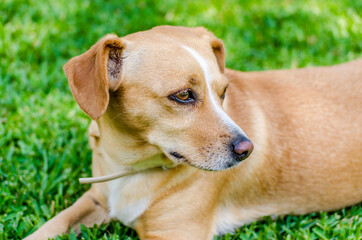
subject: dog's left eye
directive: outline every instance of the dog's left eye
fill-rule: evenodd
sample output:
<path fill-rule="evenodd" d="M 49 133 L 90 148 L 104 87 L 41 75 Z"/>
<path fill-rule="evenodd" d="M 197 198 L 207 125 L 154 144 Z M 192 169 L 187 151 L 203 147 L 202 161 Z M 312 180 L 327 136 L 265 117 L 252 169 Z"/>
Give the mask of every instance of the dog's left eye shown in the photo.
<path fill-rule="evenodd" d="M 195 102 L 195 94 L 190 90 L 182 90 L 178 92 L 169 96 L 169 100 L 170 99 L 182 104 L 191 103 Z"/>
<path fill-rule="evenodd" d="M 226 91 L 228 87 L 228 85 L 224 90 L 222 95 L 221 97 L 222 101 L 225 97 Z"/>

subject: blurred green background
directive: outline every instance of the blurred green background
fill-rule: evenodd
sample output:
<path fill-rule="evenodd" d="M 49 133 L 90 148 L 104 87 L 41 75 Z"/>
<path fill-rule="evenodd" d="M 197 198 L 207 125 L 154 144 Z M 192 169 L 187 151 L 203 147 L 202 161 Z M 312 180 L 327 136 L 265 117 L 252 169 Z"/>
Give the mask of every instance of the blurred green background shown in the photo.
<path fill-rule="evenodd" d="M 225 42 L 228 67 L 247 71 L 335 64 L 361 57 L 362 41 L 362 1 L 355 0 L 323 1 L 275 1 L 269 0 L 255 1 L 175 1 L 144 1 L 56 0 L 52 1 L 38 0 L 0 0 L 0 7 L 0 240 L 21 238 L 32 232 L 48 219 L 73 203 L 89 186 L 79 185 L 78 178 L 90 175 L 91 153 L 87 144 L 86 130 L 89 119 L 77 106 L 70 92 L 62 67 L 69 58 L 81 54 L 106 33 L 115 33 L 120 36 L 164 24 L 190 26 L 205 26 Z M 330 213 L 318 213 L 302 216 L 290 216 L 273 220 L 269 218 L 238 229 L 234 234 L 214 237 L 218 239 L 361 239 L 362 225 L 362 206 L 356 206 Z M 84 228 L 78 239 L 137 239 L 135 232 L 123 226 L 117 221 L 100 227 Z M 56 239 L 77 239 L 76 234 L 72 233 Z"/>

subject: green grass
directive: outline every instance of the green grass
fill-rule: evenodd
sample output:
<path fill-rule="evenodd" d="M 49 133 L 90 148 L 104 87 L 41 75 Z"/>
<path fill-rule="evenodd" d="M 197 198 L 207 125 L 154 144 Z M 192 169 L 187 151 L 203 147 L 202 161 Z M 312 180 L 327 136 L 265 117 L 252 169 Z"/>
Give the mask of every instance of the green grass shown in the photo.
<path fill-rule="evenodd" d="M 73 203 L 88 187 L 78 183 L 78 178 L 90 174 L 91 153 L 87 144 L 86 130 L 89 119 L 77 106 L 69 90 L 62 66 L 70 58 L 84 52 L 104 34 L 113 32 L 120 36 L 162 24 L 193 26 L 204 25 L 225 41 L 227 53 L 227 66 L 241 70 L 254 70 L 301 67 L 313 65 L 329 65 L 361 57 L 362 43 L 362 21 L 361 16 L 362 2 L 357 0 L 321 1 L 276 1 L 272 0 L 256 1 L 186 1 L 171 0 L 162 2 L 153 0 L 149 1 L 104 1 L 58 0 L 54 1 L 36 0 L 1 0 L 0 6 L 0 240 L 21 238 L 32 232 L 48 219 Z M 362 204 L 331 213 L 318 213 L 302 216 L 289 216 L 273 220 L 269 218 L 240 228 L 232 235 L 228 234 L 217 239 L 362 239 Z M 112 222 L 99 227 L 83 228 L 79 239 L 137 239 L 136 233 L 117 222 Z M 56 239 L 77 239 L 76 235 L 72 233 Z"/>

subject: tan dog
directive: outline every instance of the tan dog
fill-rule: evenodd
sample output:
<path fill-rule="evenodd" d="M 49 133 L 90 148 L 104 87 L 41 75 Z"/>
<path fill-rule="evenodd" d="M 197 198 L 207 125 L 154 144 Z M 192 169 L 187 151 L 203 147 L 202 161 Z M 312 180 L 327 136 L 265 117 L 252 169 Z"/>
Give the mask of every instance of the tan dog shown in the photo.
<path fill-rule="evenodd" d="M 90 126 L 90 141 L 93 152 L 93 176 L 102 176 L 112 174 L 125 168 L 144 171 L 112 181 L 94 184 L 74 205 L 57 215 L 27 239 L 45 239 L 68 231 L 70 227 L 79 229 L 79 223 L 89 226 L 115 218 L 136 229 L 141 239 L 212 239 L 213 235 L 228 232 L 244 224 L 268 215 L 300 214 L 323 210 L 333 210 L 362 201 L 362 60 L 334 66 L 293 70 L 284 70 L 247 73 L 224 69 L 224 48 L 222 42 L 203 28 L 192 28 L 161 26 L 148 31 L 135 33 L 122 38 L 112 35 L 105 36 L 87 52 L 70 60 L 64 67 L 73 94 L 80 107 L 94 120 Z M 248 159 L 237 165 L 249 155 L 253 147 L 246 135 L 254 142 L 255 149 Z M 172 167 L 165 171 L 162 166 Z"/>

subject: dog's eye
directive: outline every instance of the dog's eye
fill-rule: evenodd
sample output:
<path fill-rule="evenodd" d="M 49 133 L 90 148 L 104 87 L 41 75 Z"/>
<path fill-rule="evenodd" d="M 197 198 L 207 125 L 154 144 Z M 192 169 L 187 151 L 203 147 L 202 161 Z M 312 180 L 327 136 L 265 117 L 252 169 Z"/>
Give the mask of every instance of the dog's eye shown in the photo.
<path fill-rule="evenodd" d="M 193 103 L 195 100 L 195 94 L 190 90 L 182 90 L 178 92 L 169 96 L 169 99 L 176 101 L 183 104 L 188 103 Z"/>
<path fill-rule="evenodd" d="M 228 85 L 224 90 L 222 95 L 221 97 L 222 101 L 225 97 L 226 91 L 228 87 Z"/>
<path fill-rule="evenodd" d="M 184 101 L 188 100 L 191 94 L 190 95 L 190 91 L 181 91 L 183 92 L 176 93 L 175 96 L 178 100 Z"/>

